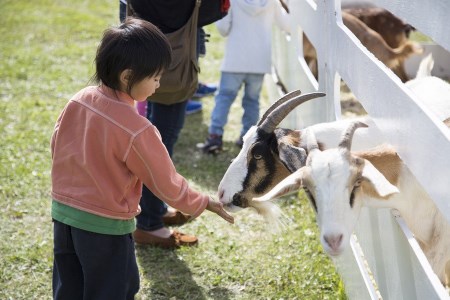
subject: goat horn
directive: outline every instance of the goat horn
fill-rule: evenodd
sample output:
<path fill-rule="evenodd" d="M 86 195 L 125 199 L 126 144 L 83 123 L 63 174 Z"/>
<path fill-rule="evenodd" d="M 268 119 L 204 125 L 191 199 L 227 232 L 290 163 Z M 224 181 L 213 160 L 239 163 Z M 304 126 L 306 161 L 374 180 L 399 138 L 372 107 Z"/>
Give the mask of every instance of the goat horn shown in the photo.
<path fill-rule="evenodd" d="M 362 122 L 356 121 L 352 123 L 351 123 L 347 129 L 342 136 L 341 140 L 339 144 L 339 148 L 343 148 L 349 151 L 350 151 L 353 137 L 354 133 L 357 128 L 366 127 L 368 127 L 368 125 Z"/>
<path fill-rule="evenodd" d="M 301 95 L 301 91 L 300 90 L 296 90 L 289 93 L 288 93 L 281 98 L 275 102 L 269 107 L 261 118 L 257 125 L 258 126 L 262 123 L 273 110 L 287 101 L 291 99 L 300 95 Z"/>
<path fill-rule="evenodd" d="M 258 125 L 259 129 L 267 133 L 273 132 L 278 124 L 296 107 L 301 104 L 307 101 L 315 98 L 322 97 L 326 95 L 325 93 L 315 92 L 316 93 L 311 93 L 297 96 L 287 101 L 276 108 Z"/>

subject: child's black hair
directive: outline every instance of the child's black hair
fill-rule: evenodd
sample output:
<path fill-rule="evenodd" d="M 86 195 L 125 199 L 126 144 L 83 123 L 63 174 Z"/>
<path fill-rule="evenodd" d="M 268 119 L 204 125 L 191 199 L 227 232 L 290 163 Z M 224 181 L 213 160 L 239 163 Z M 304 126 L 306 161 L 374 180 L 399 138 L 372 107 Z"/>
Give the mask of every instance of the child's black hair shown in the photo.
<path fill-rule="evenodd" d="M 157 75 L 169 67 L 171 60 L 171 48 L 167 39 L 161 31 L 151 23 L 141 19 L 135 18 L 127 18 L 124 22 L 117 27 L 113 27 L 108 29 L 104 32 L 103 37 L 97 51 L 95 60 L 96 72 L 93 77 L 96 82 L 101 83 L 115 90 L 120 90 L 120 73 L 128 68 L 132 71 L 125 92 L 130 93 L 132 86 L 147 77 Z"/>

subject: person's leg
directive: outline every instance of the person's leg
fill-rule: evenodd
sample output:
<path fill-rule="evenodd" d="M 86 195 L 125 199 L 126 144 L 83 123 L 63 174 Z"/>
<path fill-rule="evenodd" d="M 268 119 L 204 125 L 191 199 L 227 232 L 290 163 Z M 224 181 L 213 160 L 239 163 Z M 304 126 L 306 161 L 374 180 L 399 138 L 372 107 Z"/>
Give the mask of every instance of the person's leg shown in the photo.
<path fill-rule="evenodd" d="M 215 135 L 222 136 L 224 132 L 224 126 L 226 125 L 230 108 L 235 99 L 244 79 L 244 74 L 238 73 L 222 72 L 220 81 L 219 90 L 215 98 L 215 105 L 212 112 L 211 117 L 211 123 L 209 129 L 209 134 L 213 134 Z"/>
<path fill-rule="evenodd" d="M 259 100 L 263 82 L 264 74 L 247 74 L 244 81 L 245 81 L 244 96 L 243 95 L 242 105 L 244 112 L 242 118 L 242 122 L 243 126 L 241 132 L 241 138 L 249 130 L 251 126 L 256 125 L 259 119 Z"/>
<path fill-rule="evenodd" d="M 197 27 L 197 34 L 196 53 L 197 63 L 198 61 L 200 56 L 203 57 L 206 55 L 206 34 L 203 28 L 199 27 L 198 29 Z M 186 106 L 186 115 L 189 115 L 201 111 L 203 106 L 201 102 L 189 99 Z M 196 93 L 197 93 L 200 86 L 200 82 L 199 81 L 198 85 Z M 195 93 L 193 96 L 195 97 Z"/>
<path fill-rule="evenodd" d="M 63 299 L 61 300 L 70 299 L 83 299 L 83 288 L 84 284 L 82 267 L 75 251 L 71 233 L 70 226 L 66 225 L 55 220 L 53 225 L 54 229 L 54 251 L 53 274 L 53 278 L 52 282 L 53 288 L 53 299 Z"/>
<path fill-rule="evenodd" d="M 197 30 L 197 43 L 196 47 L 197 55 L 197 59 L 198 61 L 199 57 L 204 57 L 206 54 L 206 41 L 207 41 L 206 37 L 207 37 L 206 33 L 202 27 L 199 27 Z"/>
<path fill-rule="evenodd" d="M 164 222 L 163 224 L 162 218 L 167 211 L 167 205 L 153 194 L 145 185 L 143 185 L 142 194 L 140 201 L 141 213 L 135 217 L 137 222 L 136 227 L 142 230 L 148 231 L 152 231 L 160 229 L 164 227 Z"/>
<path fill-rule="evenodd" d="M 165 145 L 168 151 L 170 156 L 172 156 L 174 146 L 178 139 L 179 134 L 184 126 L 185 116 L 185 109 L 187 101 L 182 102 L 170 105 L 166 105 L 155 103 L 149 102 L 148 106 L 148 118 L 158 129 L 161 135 L 163 144 Z"/>
<path fill-rule="evenodd" d="M 208 38 L 211 36 L 205 32 L 203 28 L 199 28 L 197 34 L 197 59 L 200 57 L 204 57 L 206 54 L 206 42 L 209 42 Z M 203 83 L 199 81 L 197 90 L 193 96 L 195 98 L 201 98 L 207 96 L 212 95 L 216 92 L 217 88 L 217 86 L 213 84 L 209 84 Z"/>
<path fill-rule="evenodd" d="M 119 0 L 119 19 L 122 23 L 125 19 L 126 17 L 126 4 L 123 2 Z"/>
<path fill-rule="evenodd" d="M 202 104 L 200 101 L 188 100 L 186 107 L 186 115 L 189 115 L 202 111 Z"/>
<path fill-rule="evenodd" d="M 186 101 L 171 105 L 166 105 L 150 102 L 148 102 L 147 109 L 147 117 L 159 131 L 161 135 L 163 143 L 166 147 L 170 156 L 172 156 L 174 146 L 178 138 L 180 132 L 184 125 Z M 162 218 L 167 211 L 167 205 L 157 197 L 144 185 L 140 202 L 141 209 L 141 213 L 136 217 L 137 221 L 137 228 L 147 231 L 152 231 L 160 229 L 165 226 L 163 222 Z"/>
<path fill-rule="evenodd" d="M 71 227 L 72 238 L 74 247 L 82 267 L 84 278 L 84 296 L 77 299 L 133 299 L 139 290 L 139 274 L 135 254 L 134 242 L 131 234 L 119 235 L 108 235 L 95 233 Z"/>

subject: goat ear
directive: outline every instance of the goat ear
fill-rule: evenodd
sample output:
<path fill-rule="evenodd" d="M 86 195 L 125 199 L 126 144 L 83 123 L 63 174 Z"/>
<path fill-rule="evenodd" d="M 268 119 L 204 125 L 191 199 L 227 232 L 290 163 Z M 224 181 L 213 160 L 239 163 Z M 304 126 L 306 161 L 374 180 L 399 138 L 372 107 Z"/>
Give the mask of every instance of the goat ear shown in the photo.
<path fill-rule="evenodd" d="M 298 192 L 302 185 L 302 180 L 304 171 L 304 167 L 295 172 L 284 179 L 279 183 L 269 192 L 262 196 L 257 198 L 253 198 L 253 201 L 257 201 L 259 202 L 271 200 L 294 192 Z"/>
<path fill-rule="evenodd" d="M 369 183 L 379 196 L 384 197 L 388 196 L 392 194 L 399 193 L 398 188 L 390 183 L 381 172 L 377 170 L 374 165 L 367 160 L 364 160 L 365 163 L 362 175 L 365 180 Z"/>
<path fill-rule="evenodd" d="M 280 142 L 278 146 L 279 156 L 280 160 L 291 173 L 293 173 L 305 165 L 307 156 L 306 151 L 302 148 Z"/>

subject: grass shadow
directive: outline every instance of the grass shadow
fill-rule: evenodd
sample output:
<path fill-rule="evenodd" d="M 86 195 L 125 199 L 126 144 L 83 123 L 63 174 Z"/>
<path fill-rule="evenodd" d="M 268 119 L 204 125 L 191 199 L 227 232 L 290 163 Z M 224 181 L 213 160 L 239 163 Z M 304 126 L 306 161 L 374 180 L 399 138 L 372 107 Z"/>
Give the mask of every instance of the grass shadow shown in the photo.
<path fill-rule="evenodd" d="M 184 260 L 178 252 L 183 250 L 169 250 L 146 246 L 136 246 L 136 254 L 141 274 L 145 279 L 144 284 L 150 285 L 140 289 L 137 299 L 150 299 L 154 300 L 165 299 L 193 299 L 200 300 L 215 299 L 226 300 L 231 299 L 232 292 L 223 287 L 214 287 L 208 290 L 203 287 L 199 286 L 194 278 L 194 273 Z"/>
<path fill-rule="evenodd" d="M 141 274 L 145 277 L 150 286 L 147 290 L 151 291 L 150 295 L 143 294 L 143 289 L 141 289 L 140 296 L 141 299 L 193 299 L 206 300 L 203 289 L 193 280 L 193 275 L 189 267 L 178 256 L 175 250 L 166 250 L 153 247 L 136 246 L 136 254 L 140 267 Z"/>

